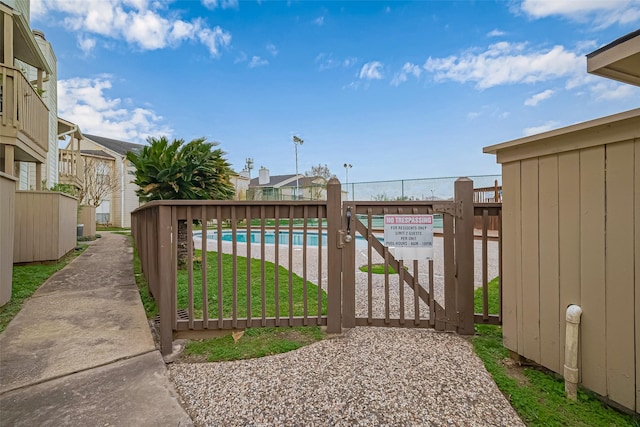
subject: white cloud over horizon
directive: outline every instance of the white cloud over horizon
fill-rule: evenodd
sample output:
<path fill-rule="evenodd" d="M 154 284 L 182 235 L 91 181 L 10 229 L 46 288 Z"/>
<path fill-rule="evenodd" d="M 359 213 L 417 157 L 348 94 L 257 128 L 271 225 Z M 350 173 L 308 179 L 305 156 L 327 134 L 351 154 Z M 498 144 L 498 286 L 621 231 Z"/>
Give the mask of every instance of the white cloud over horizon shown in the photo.
<path fill-rule="evenodd" d="M 523 129 L 523 135 L 528 136 L 546 132 L 551 130 L 557 128 L 560 122 L 553 120 L 549 120 L 545 124 L 537 126 L 529 127 Z"/>
<path fill-rule="evenodd" d="M 427 71 L 432 73 L 435 81 L 445 81 L 449 80 L 461 83 L 473 82 L 479 90 L 485 89 L 500 85 L 522 83 L 534 83 L 564 77 L 570 77 L 585 71 L 585 59 L 575 52 L 567 50 L 562 46 L 558 45 L 550 49 L 536 50 L 531 49 L 524 43 L 499 42 L 491 45 L 485 51 L 479 52 L 473 49 L 468 50 L 460 54 L 442 58 L 428 58 L 423 67 Z"/>
<path fill-rule="evenodd" d="M 80 32 L 78 40 L 94 40 L 93 46 L 78 43 L 84 54 L 95 47 L 95 37 L 90 37 L 86 34 L 124 41 L 142 50 L 153 50 L 174 47 L 187 40 L 198 41 L 205 46 L 213 57 L 219 57 L 221 49 L 231 44 L 231 34 L 218 26 L 211 28 L 200 18 L 187 22 L 167 13 L 161 3 L 144 0 L 103 0 L 99 2 L 89 2 L 81 0 L 34 0 L 31 4 L 31 12 L 33 20 L 51 19 L 50 13 L 57 12 L 64 14 L 62 24 L 70 30 Z"/>
<path fill-rule="evenodd" d="M 555 93 L 555 91 L 550 89 L 545 90 L 545 91 L 535 94 L 529 98 L 525 100 L 524 105 L 527 106 L 537 106 L 540 102 L 549 98 Z"/>
<path fill-rule="evenodd" d="M 383 66 L 381 62 L 377 61 L 373 61 L 367 63 L 363 65 L 359 73 L 359 78 L 369 80 L 375 80 L 373 79 L 379 80 L 383 78 L 383 75 L 381 70 Z"/>
<path fill-rule="evenodd" d="M 408 62 L 403 65 L 403 66 L 400 72 L 396 73 L 391 81 L 390 85 L 397 86 L 407 81 L 409 75 L 413 75 L 417 79 L 419 78 L 422 72 L 421 66 Z"/>
<path fill-rule="evenodd" d="M 538 19 L 556 15 L 562 16 L 575 21 L 584 22 L 591 21 L 599 28 L 605 28 L 615 24 L 628 24 L 640 20 L 640 0 L 583 0 L 579 1 L 573 0 L 523 0 L 520 6 L 520 10 L 529 16 L 534 19 Z"/>
<path fill-rule="evenodd" d="M 134 106 L 129 106 L 119 98 L 109 98 L 106 92 L 112 88 L 111 76 L 106 75 L 95 78 L 74 78 L 57 81 L 58 101 L 58 116 L 77 124 L 83 132 L 142 144 L 149 136 L 165 135 L 171 137 L 173 130 L 163 122 L 163 118 L 150 109 Z"/>
<path fill-rule="evenodd" d="M 218 8 L 227 9 L 239 9 L 239 0 L 202 0 L 203 5 L 209 9 L 214 10 Z"/>
<path fill-rule="evenodd" d="M 249 68 L 255 68 L 260 66 L 264 66 L 268 64 L 268 60 L 264 59 L 259 56 L 253 56 L 248 64 Z"/>

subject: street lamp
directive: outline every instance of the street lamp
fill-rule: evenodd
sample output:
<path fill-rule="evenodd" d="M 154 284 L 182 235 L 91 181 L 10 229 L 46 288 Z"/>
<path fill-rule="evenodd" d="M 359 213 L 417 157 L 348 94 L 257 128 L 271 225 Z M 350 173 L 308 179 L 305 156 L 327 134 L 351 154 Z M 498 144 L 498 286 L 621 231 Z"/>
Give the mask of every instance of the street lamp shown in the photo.
<path fill-rule="evenodd" d="M 348 172 L 351 167 L 352 169 L 352 165 L 347 163 L 344 163 L 343 167 L 344 166 L 346 174 L 346 182 L 347 198 L 347 202 L 349 198 L 349 191 L 348 184 L 349 186 L 348 176 Z"/>
<path fill-rule="evenodd" d="M 302 139 L 294 135 L 293 140 L 295 148 L 296 173 L 296 199 L 299 199 L 299 192 L 298 161 L 298 145 L 302 145 L 304 142 Z"/>

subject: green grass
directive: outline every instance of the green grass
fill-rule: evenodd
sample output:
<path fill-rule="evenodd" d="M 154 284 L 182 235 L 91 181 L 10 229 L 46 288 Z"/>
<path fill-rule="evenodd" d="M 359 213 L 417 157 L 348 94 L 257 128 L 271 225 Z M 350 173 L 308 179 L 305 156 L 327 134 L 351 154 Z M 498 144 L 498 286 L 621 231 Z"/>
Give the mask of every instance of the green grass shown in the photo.
<path fill-rule="evenodd" d="M 578 399 L 575 403 L 565 398 L 563 380 L 556 375 L 543 370 L 529 367 L 523 368 L 504 362 L 509 359 L 509 352 L 502 344 L 502 330 L 500 326 L 476 325 L 477 335 L 473 340 L 473 346 L 476 353 L 483 361 L 487 369 L 500 389 L 523 420 L 527 426 L 604 426 L 640 426 L 640 417 L 624 414 L 604 404 L 592 393 L 582 390 L 578 390 Z M 496 278 L 489 285 L 489 314 L 498 314 L 498 284 Z M 481 288 L 475 291 L 475 312 L 482 312 L 482 297 Z"/>
<path fill-rule="evenodd" d="M 372 274 L 385 274 L 385 268 L 384 264 L 372 264 L 371 266 L 371 270 Z M 367 264 L 362 266 L 358 269 L 363 272 L 368 272 L 369 269 Z M 388 269 L 388 273 L 391 274 L 397 274 L 397 273 L 394 268 L 392 268 L 389 264 Z M 406 270 L 409 267 L 405 267 Z"/>
<path fill-rule="evenodd" d="M 199 356 L 208 362 L 225 361 L 255 358 L 292 351 L 306 345 L 324 339 L 324 334 L 319 327 L 296 327 L 292 328 L 257 328 L 247 329 L 242 337 L 236 343 L 231 335 L 205 340 L 191 341 L 186 345 L 185 352 L 186 356 Z"/>
<path fill-rule="evenodd" d="M 130 232 L 130 229 L 128 228 L 116 227 L 109 227 L 97 226 L 96 229 L 96 231 L 125 231 Z"/>
<path fill-rule="evenodd" d="M 134 243 L 133 238 L 130 233 L 126 233 L 122 232 L 117 234 L 122 234 L 128 236 L 130 243 L 133 248 L 133 267 L 135 280 L 138 287 L 142 302 L 144 308 L 148 319 L 151 319 L 156 317 L 158 313 L 158 308 L 156 302 L 149 292 L 148 283 L 142 272 L 142 268 L 137 249 Z"/>
<path fill-rule="evenodd" d="M 0 308 L 0 332 L 4 331 L 9 323 L 21 309 L 25 301 L 51 276 L 56 272 L 60 270 L 87 248 L 87 245 L 78 245 L 82 249 L 74 251 L 55 263 L 50 263 L 32 264 L 13 267 L 12 290 L 11 300 Z"/>
<path fill-rule="evenodd" d="M 278 267 L 278 296 L 276 297 L 275 275 L 276 265 L 270 262 L 265 262 L 265 317 L 276 317 L 275 301 L 279 301 L 279 316 L 284 317 L 289 316 L 289 271 L 282 266 Z M 216 252 L 207 252 L 207 278 L 208 312 L 210 318 L 218 318 L 218 261 Z M 222 254 L 222 289 L 223 317 L 230 318 L 233 313 L 233 256 L 229 254 Z M 236 281 L 237 297 L 237 318 L 247 317 L 247 277 L 246 273 L 247 265 L 247 258 L 238 256 L 236 262 L 237 277 Z M 256 259 L 250 259 L 251 271 L 251 314 L 254 318 L 262 316 L 262 300 L 261 261 Z M 304 282 L 302 278 L 292 273 L 292 288 L 293 316 L 301 316 L 305 313 Z M 193 272 L 194 294 L 194 315 L 198 317 L 202 316 L 201 268 L 199 263 L 195 263 Z M 188 308 L 188 270 L 178 270 L 178 308 Z M 307 280 L 307 307 L 309 316 L 317 316 L 318 287 Z M 322 314 L 326 314 L 327 297 L 325 292 L 322 292 Z M 195 251 L 197 258 L 201 256 L 201 251 Z"/>

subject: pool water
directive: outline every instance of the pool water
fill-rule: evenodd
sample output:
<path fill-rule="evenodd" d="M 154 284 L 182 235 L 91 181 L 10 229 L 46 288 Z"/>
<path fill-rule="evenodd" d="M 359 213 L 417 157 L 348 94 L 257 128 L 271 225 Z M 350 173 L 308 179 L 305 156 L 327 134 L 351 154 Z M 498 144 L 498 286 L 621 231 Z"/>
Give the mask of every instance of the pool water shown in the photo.
<path fill-rule="evenodd" d="M 289 245 L 290 238 L 293 246 L 303 246 L 305 243 L 303 231 L 295 231 L 290 235 L 289 230 L 280 230 L 276 238 L 276 231 L 269 230 L 262 234 L 260 230 L 252 230 L 248 237 L 245 229 L 237 230 L 235 237 L 235 241 L 239 243 L 247 243 L 247 236 L 250 240 L 250 243 L 262 243 L 263 239 L 265 244 L 275 244 L 277 239 L 278 243 L 282 245 Z M 320 237 L 323 248 L 327 246 L 327 236 L 325 232 L 319 236 L 317 232 L 307 232 L 306 241 L 306 246 L 318 246 Z M 221 240 L 227 242 L 232 242 L 234 238 L 232 230 L 226 230 L 222 232 Z M 207 239 L 211 241 L 218 241 L 218 231 L 207 231 Z M 356 236 L 356 243 L 360 243 L 366 245 L 366 240 L 361 236 Z M 193 237 L 202 238 L 202 231 L 195 231 Z"/>

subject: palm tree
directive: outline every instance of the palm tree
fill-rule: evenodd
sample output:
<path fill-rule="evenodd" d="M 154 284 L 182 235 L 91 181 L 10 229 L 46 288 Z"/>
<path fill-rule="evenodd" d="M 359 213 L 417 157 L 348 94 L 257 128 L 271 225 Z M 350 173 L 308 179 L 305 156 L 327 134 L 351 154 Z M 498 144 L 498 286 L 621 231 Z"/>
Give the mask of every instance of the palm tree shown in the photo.
<path fill-rule="evenodd" d="M 171 142 L 165 136 L 158 138 L 148 137 L 148 144 L 139 153 L 127 152 L 127 159 L 136 167 L 134 183 L 138 186 L 136 193 L 142 202 L 157 200 L 225 200 L 233 198 L 235 191 L 230 181 L 231 167 L 224 157 L 226 153 L 219 148 L 212 149 L 219 144 L 215 142 L 207 142 L 205 138 L 195 139 L 186 144 L 183 139 L 175 139 Z M 178 224 L 178 263 L 181 267 L 186 264 L 187 254 L 187 222 L 181 219 Z"/>

